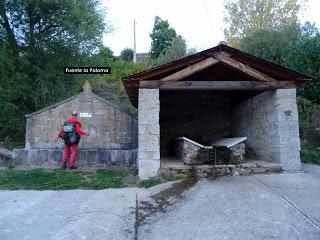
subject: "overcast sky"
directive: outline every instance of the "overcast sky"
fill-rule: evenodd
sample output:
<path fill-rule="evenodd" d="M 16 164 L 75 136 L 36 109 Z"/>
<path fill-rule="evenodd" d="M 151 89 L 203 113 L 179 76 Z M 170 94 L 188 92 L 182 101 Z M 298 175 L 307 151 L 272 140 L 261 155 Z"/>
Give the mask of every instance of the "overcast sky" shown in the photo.
<path fill-rule="evenodd" d="M 102 0 L 103 4 L 107 11 L 106 20 L 113 26 L 114 30 L 110 33 L 105 34 L 104 39 L 104 44 L 112 49 L 115 55 L 119 55 L 122 49 L 126 47 L 133 48 L 133 19 L 136 19 L 136 29 L 137 53 L 145 52 L 149 52 L 151 40 L 149 36 L 152 30 L 156 14 L 161 18 L 168 21 L 171 27 L 175 29 L 177 33 L 183 36 L 186 40 L 189 48 L 195 48 L 199 51 L 215 46 L 224 39 L 223 28 L 224 30 L 223 15 L 224 10 L 223 5 L 223 0 Z M 309 0 L 307 8 L 300 17 L 301 22 L 310 21 L 315 22 L 318 28 L 320 27 L 320 0 Z"/>

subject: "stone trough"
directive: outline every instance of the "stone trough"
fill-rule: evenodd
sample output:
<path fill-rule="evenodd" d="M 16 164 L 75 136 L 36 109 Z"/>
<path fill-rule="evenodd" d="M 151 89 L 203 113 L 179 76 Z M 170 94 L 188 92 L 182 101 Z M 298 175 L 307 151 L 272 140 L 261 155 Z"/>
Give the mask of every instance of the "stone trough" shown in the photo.
<path fill-rule="evenodd" d="M 248 139 L 246 137 L 228 138 L 224 138 L 219 140 L 215 142 L 209 146 L 205 146 L 190 139 L 185 137 L 180 137 L 176 139 L 175 150 L 176 148 L 176 157 L 181 160 L 188 165 L 216 164 L 228 164 L 230 163 L 235 164 L 242 163 L 244 159 L 245 151 L 245 146 L 244 141 Z"/>

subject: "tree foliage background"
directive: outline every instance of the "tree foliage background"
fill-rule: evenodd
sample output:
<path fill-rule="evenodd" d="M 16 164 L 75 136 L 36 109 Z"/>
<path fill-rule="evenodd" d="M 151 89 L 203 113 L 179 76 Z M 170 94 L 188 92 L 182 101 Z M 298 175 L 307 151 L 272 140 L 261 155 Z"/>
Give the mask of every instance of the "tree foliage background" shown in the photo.
<path fill-rule="evenodd" d="M 79 92 L 84 81 L 90 78 L 84 75 L 66 75 L 62 73 L 65 66 L 111 66 L 113 72 L 112 76 L 100 75 L 90 76 L 94 88 L 107 98 L 120 102 L 130 109 L 128 99 L 124 97 L 124 90 L 119 78 L 123 76 L 141 70 L 142 66 L 126 63 L 122 64 L 116 61 L 111 50 L 102 46 L 102 35 L 110 30 L 110 26 L 105 23 L 106 13 L 98 0 L 52 0 L 48 1 L 30 0 L 0 0 L 0 104 L 1 108 L 0 117 L 0 143 L 17 142 L 23 142 L 25 129 L 25 114 L 30 113 Z"/>
<path fill-rule="evenodd" d="M 320 153 L 318 149 L 320 140 L 320 98 L 320 32 L 314 24 L 307 22 L 303 24 L 299 22 L 297 15 L 303 9 L 306 1 L 288 0 L 227 0 L 225 3 L 226 14 L 225 21 L 227 25 L 225 29 L 225 36 L 229 45 L 237 47 L 244 51 L 267 60 L 277 63 L 298 71 L 305 73 L 314 78 L 309 84 L 304 87 L 297 90 L 298 98 L 298 106 L 300 122 L 300 131 L 302 138 L 302 158 L 306 161 L 320 163 Z"/>
<path fill-rule="evenodd" d="M 157 58 L 166 51 L 167 47 L 171 46 L 173 41 L 176 37 L 177 35 L 175 30 L 169 26 L 169 24 L 167 20 L 163 20 L 158 16 L 155 17 L 154 26 L 152 32 L 150 36 L 152 40 L 151 45 L 150 55 L 152 59 L 156 59 Z"/>
<path fill-rule="evenodd" d="M 133 61 L 134 51 L 134 50 L 130 48 L 126 48 L 122 50 L 120 54 L 120 59 L 124 61 Z"/>
<path fill-rule="evenodd" d="M 187 49 L 187 44 L 185 40 L 181 35 L 177 34 L 175 29 L 170 26 L 167 20 L 163 20 L 158 16 L 155 17 L 154 26 L 152 32 L 150 35 L 151 39 L 151 46 L 150 55 L 152 60 L 150 63 L 157 66 L 179 59 L 191 54 L 196 53 L 196 49 L 190 48 L 192 49 Z"/>
<path fill-rule="evenodd" d="M 297 0 L 229 0 L 225 0 L 225 21 L 228 25 L 224 32 L 227 41 L 234 46 L 236 46 L 242 38 L 257 30 L 278 30 L 282 28 L 284 23 L 288 25 L 295 23 L 298 19 L 297 13 L 305 6 Z"/>

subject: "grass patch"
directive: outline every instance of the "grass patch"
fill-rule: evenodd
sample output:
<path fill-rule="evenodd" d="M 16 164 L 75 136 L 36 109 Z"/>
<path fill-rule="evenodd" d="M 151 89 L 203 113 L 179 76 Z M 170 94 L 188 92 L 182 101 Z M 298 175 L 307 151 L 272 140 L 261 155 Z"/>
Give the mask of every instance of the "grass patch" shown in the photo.
<path fill-rule="evenodd" d="M 54 190 L 77 189 L 94 189 L 117 188 L 125 187 L 123 180 L 126 172 L 109 170 L 99 170 L 95 172 L 85 172 L 75 171 L 57 170 L 49 171 L 41 169 L 25 170 L 18 170 L 13 168 L 0 171 L 0 189 L 15 190 Z"/>
<path fill-rule="evenodd" d="M 317 150 L 317 145 L 310 143 L 303 142 L 301 148 L 301 158 L 303 162 L 307 163 L 318 164 L 320 165 L 320 151 L 318 148 Z"/>
<path fill-rule="evenodd" d="M 89 179 L 88 186 L 89 189 L 95 189 L 114 188 L 119 188 L 126 187 L 126 186 L 123 181 L 126 174 L 126 173 L 121 171 L 107 170 L 97 170 L 93 176 Z"/>
<path fill-rule="evenodd" d="M 56 170 L 35 169 L 29 170 L 20 170 L 13 168 L 7 168 L 7 169 L 0 171 L 0 190 L 59 190 L 82 189 L 89 189 L 96 190 L 110 188 L 116 188 L 131 187 L 135 186 L 147 188 L 169 181 L 185 179 L 186 175 L 161 174 L 160 176 L 139 182 L 135 172 L 129 169 L 128 171 L 102 170 L 98 170 L 94 172 L 72 171 L 58 169 Z"/>
<path fill-rule="evenodd" d="M 160 174 L 159 176 L 151 178 L 150 179 L 141 181 L 139 184 L 140 187 L 148 188 L 165 182 L 178 180 L 183 179 L 184 179 L 188 176 L 182 174 L 178 175 L 168 174 Z"/>

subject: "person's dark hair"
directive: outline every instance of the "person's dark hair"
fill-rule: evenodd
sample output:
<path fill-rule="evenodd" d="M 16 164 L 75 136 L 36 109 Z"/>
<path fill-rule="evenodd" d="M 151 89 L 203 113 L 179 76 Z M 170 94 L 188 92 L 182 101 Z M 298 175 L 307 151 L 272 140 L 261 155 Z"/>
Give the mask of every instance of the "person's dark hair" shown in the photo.
<path fill-rule="evenodd" d="M 72 117 L 73 116 L 77 117 L 78 114 L 77 111 L 73 111 L 72 113 Z"/>

